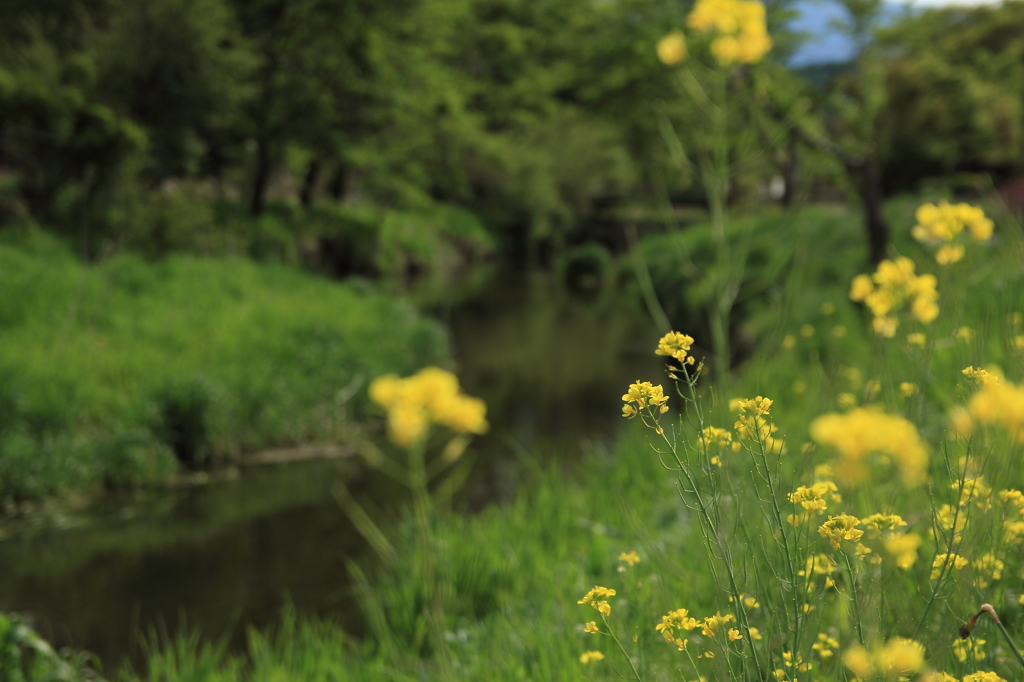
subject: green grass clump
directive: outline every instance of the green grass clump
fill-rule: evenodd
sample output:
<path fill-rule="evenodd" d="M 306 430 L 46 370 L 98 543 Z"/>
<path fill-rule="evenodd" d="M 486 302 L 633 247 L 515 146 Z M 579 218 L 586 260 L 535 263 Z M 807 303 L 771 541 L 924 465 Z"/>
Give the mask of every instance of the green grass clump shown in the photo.
<path fill-rule="evenodd" d="M 265 447 L 337 438 L 353 410 L 358 414 L 365 405 L 364 381 L 388 371 L 404 372 L 446 360 L 447 340 L 440 327 L 420 316 L 410 305 L 385 296 L 323 280 L 281 266 L 260 265 L 241 259 L 206 259 L 182 255 L 151 262 L 131 254 L 122 254 L 96 265 L 83 265 L 63 245 L 36 231 L 8 237 L 0 246 L 0 416 L 0 498 L 24 499 L 106 483 L 114 485 L 164 478 L 181 464 L 200 468 L 211 460 Z"/>

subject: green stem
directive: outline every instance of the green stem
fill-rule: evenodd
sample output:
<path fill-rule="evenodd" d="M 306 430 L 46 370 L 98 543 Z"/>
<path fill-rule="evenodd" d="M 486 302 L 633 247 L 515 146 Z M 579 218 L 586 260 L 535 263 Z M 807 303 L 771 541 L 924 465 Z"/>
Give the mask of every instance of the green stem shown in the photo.
<path fill-rule="evenodd" d="M 601 616 L 604 623 L 608 629 L 608 633 L 616 643 L 629 664 L 635 678 L 638 682 L 642 682 L 642 679 L 633 662 L 618 638 L 614 634 L 606 616 L 602 612 Z"/>

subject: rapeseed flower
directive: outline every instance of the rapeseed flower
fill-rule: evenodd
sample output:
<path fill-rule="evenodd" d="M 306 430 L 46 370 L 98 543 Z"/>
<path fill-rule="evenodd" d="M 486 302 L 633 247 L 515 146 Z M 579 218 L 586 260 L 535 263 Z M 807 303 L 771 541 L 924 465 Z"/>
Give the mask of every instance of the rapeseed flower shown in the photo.
<path fill-rule="evenodd" d="M 461 393 L 458 381 L 454 374 L 436 367 L 428 367 L 405 379 L 392 374 L 379 377 L 371 383 L 368 390 L 370 398 L 387 410 L 389 433 L 392 441 L 403 447 L 409 447 L 425 437 L 431 425 L 440 425 L 462 434 L 483 434 L 488 428 L 485 402 Z"/>
<path fill-rule="evenodd" d="M 920 546 L 922 541 L 919 535 L 912 533 L 893 535 L 883 539 L 883 545 L 886 551 L 895 558 L 895 562 L 898 568 L 905 570 L 911 568 L 917 559 L 917 551 Z"/>
<path fill-rule="evenodd" d="M 589 605 L 606 617 L 611 614 L 611 608 L 607 600 L 609 598 L 616 595 L 616 590 L 598 586 L 594 586 L 582 599 L 578 601 L 578 604 L 584 604 Z"/>
<path fill-rule="evenodd" d="M 824 633 L 817 633 L 815 644 L 812 644 L 812 650 L 816 651 L 821 659 L 826 660 L 830 658 L 834 655 L 834 651 L 839 648 L 839 642 L 832 637 Z"/>
<path fill-rule="evenodd" d="M 579 658 L 580 662 L 585 665 L 586 665 L 592 662 L 600 661 L 604 659 L 604 655 L 599 651 L 585 651 Z"/>
<path fill-rule="evenodd" d="M 914 425 L 902 417 L 887 414 L 872 408 L 855 408 L 844 414 L 829 413 L 816 418 L 810 425 L 810 436 L 821 445 L 829 445 L 838 451 L 840 457 L 835 467 L 840 477 L 851 482 L 861 482 L 867 479 L 868 474 L 865 462 L 872 453 L 878 453 L 894 461 L 899 469 L 903 482 L 908 485 L 915 485 L 923 481 L 927 472 L 928 456 L 923 443 Z"/>
<path fill-rule="evenodd" d="M 985 660 L 986 654 L 983 647 L 987 640 L 974 637 L 965 640 L 961 639 L 956 640 L 952 646 L 953 653 L 959 662 L 964 663 L 969 657 L 978 662 Z"/>
<path fill-rule="evenodd" d="M 662 385 L 653 385 L 649 382 L 638 381 L 629 386 L 627 393 L 620 398 L 626 403 L 622 409 L 624 417 L 631 418 L 635 417 L 639 410 L 649 406 L 658 407 L 661 414 L 669 410 L 665 404 L 669 398 L 664 394 Z"/>
<path fill-rule="evenodd" d="M 721 626 L 736 619 L 732 614 L 723 615 L 719 612 L 716 612 L 716 615 L 705 617 L 702 627 L 702 634 L 708 637 L 712 637 L 716 635 Z"/>
<path fill-rule="evenodd" d="M 1007 681 L 994 672 L 988 671 L 980 671 L 963 676 L 962 682 L 1007 682 Z"/>
<path fill-rule="evenodd" d="M 626 563 L 630 566 L 633 566 L 639 563 L 641 560 L 636 551 L 632 549 L 629 553 L 623 552 L 619 554 L 618 561 Z"/>
<path fill-rule="evenodd" d="M 585 632 L 592 634 L 599 633 L 599 629 L 595 621 L 590 621 L 585 624 L 584 628 Z"/>
<path fill-rule="evenodd" d="M 933 561 L 932 570 L 930 577 L 931 580 L 938 580 L 945 569 L 950 568 L 959 571 L 969 564 L 969 560 L 954 553 L 943 553 L 937 555 Z"/>
<path fill-rule="evenodd" d="M 656 48 L 657 56 L 662 63 L 668 66 L 673 66 L 678 64 L 685 60 L 687 56 L 687 50 L 685 37 L 682 32 L 677 29 L 662 37 L 658 42 Z"/>
<path fill-rule="evenodd" d="M 710 48 L 712 54 L 721 66 L 726 66 L 736 63 L 752 64 L 757 62 L 772 48 L 772 42 L 767 32 L 764 5 L 752 0 L 698 0 L 687 18 L 687 25 L 692 29 L 702 32 L 713 31 L 715 35 Z"/>
<path fill-rule="evenodd" d="M 924 647 L 913 640 L 897 637 L 890 640 L 880 647 L 876 646 L 870 652 L 858 644 L 854 644 L 845 651 L 842 658 L 844 664 L 858 679 L 869 679 L 877 672 L 890 680 L 905 679 L 917 672 L 924 666 Z"/>
<path fill-rule="evenodd" d="M 685 650 L 687 640 L 681 638 L 676 636 L 675 631 L 680 630 L 691 631 L 700 625 L 700 621 L 690 617 L 687 609 L 681 608 L 669 612 L 668 614 L 662 616 L 662 622 L 655 626 L 655 629 L 660 632 L 666 641 L 675 644 L 681 650 Z"/>
<path fill-rule="evenodd" d="M 979 589 L 983 590 L 987 588 L 991 581 L 1001 580 L 1002 572 L 1005 568 L 1004 562 L 997 558 L 993 553 L 989 552 L 977 558 L 974 563 L 975 576 L 974 583 Z"/>
<path fill-rule="evenodd" d="M 793 492 L 788 495 L 789 501 L 794 504 L 800 504 L 805 511 L 821 513 L 825 511 L 827 507 L 826 497 L 835 502 L 842 502 L 841 497 L 838 493 L 838 489 L 834 483 L 830 481 L 816 482 L 810 486 L 800 486 Z"/>
<path fill-rule="evenodd" d="M 959 435 L 968 436 L 976 423 L 1001 425 L 1018 443 L 1024 443 L 1024 387 L 999 379 L 998 373 L 993 373 L 968 367 L 963 373 L 981 383 L 979 390 L 972 396 L 965 410 L 956 410 L 950 417 Z"/>
<path fill-rule="evenodd" d="M 945 201 L 940 201 L 938 205 L 927 203 L 920 206 L 915 213 L 917 222 L 911 230 L 913 238 L 920 242 L 939 245 L 936 255 L 936 261 L 941 265 L 948 265 L 957 262 L 963 258 L 965 251 L 965 237 L 969 234 L 974 241 L 986 241 L 991 238 L 993 230 L 993 222 L 985 216 L 983 209 L 964 203 L 952 205 Z"/>
<path fill-rule="evenodd" d="M 893 338 L 899 325 L 898 313 L 905 307 L 909 307 L 910 315 L 925 325 L 931 323 L 939 315 L 937 284 L 936 278 L 929 274 L 916 276 L 914 262 L 904 256 L 893 260 L 883 260 L 873 275 L 861 274 L 854 278 L 848 295 L 851 300 L 865 303 L 874 316 L 873 327 L 875 333 L 886 338 Z"/>
<path fill-rule="evenodd" d="M 840 549 L 842 540 L 855 542 L 863 536 L 863 531 L 855 527 L 860 524 L 860 520 L 850 515 L 844 513 L 836 516 L 829 516 L 829 519 L 819 527 L 819 532 L 820 536 L 829 540 L 834 549 Z"/>
<path fill-rule="evenodd" d="M 658 355 L 671 357 L 682 363 L 693 365 L 696 360 L 688 354 L 694 342 L 693 337 L 682 333 L 673 331 L 668 333 L 660 339 L 655 354 Z"/>

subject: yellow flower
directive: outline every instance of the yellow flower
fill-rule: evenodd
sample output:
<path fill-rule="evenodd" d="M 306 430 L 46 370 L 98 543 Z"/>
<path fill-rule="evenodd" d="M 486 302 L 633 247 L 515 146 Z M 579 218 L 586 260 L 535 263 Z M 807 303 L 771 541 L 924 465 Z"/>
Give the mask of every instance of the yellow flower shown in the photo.
<path fill-rule="evenodd" d="M 623 407 L 623 416 L 629 418 L 636 416 L 638 409 L 642 409 L 648 406 L 658 407 L 660 412 L 664 413 L 668 409 L 665 404 L 669 397 L 664 394 L 662 385 L 653 385 L 649 382 L 638 381 L 629 386 L 628 392 L 620 398 L 627 404 Z M 635 408 L 629 403 L 636 403 Z"/>
<path fill-rule="evenodd" d="M 874 674 L 874 666 L 870 654 L 863 647 L 858 644 L 854 644 L 845 651 L 842 658 L 844 665 L 853 672 L 856 677 L 862 679 L 868 679 Z"/>
<path fill-rule="evenodd" d="M 984 648 L 986 640 L 975 637 L 966 640 L 960 639 L 955 641 L 952 647 L 953 653 L 959 662 L 966 662 L 969 657 L 978 662 L 984 660 L 986 656 Z"/>
<path fill-rule="evenodd" d="M 912 333 L 907 335 L 907 341 L 909 345 L 915 345 L 924 348 L 926 341 L 926 335 L 922 333 Z"/>
<path fill-rule="evenodd" d="M 908 398 L 914 395 L 918 392 L 918 388 L 916 384 L 911 382 L 901 382 L 899 385 L 899 390 L 901 397 Z"/>
<path fill-rule="evenodd" d="M 815 329 L 811 324 L 806 324 L 801 327 L 800 332 L 802 337 L 809 338 L 815 334 Z"/>
<path fill-rule="evenodd" d="M 955 338 L 968 344 L 976 335 L 974 330 L 966 326 L 960 326 L 955 333 Z"/>
<path fill-rule="evenodd" d="M 720 612 L 716 612 L 716 614 L 705 618 L 703 622 L 702 634 L 708 637 L 712 637 L 716 635 L 719 628 L 723 625 L 735 619 L 732 614 L 727 614 L 723 616 Z"/>
<path fill-rule="evenodd" d="M 928 456 L 923 443 L 914 425 L 904 418 L 868 408 L 855 408 L 844 414 L 826 414 L 815 419 L 810 426 L 811 437 L 820 444 L 832 446 L 841 456 L 835 468 L 839 476 L 851 482 L 861 482 L 867 478 L 866 459 L 873 453 L 878 453 L 894 460 L 906 485 L 914 485 L 923 482 L 927 470 Z"/>
<path fill-rule="evenodd" d="M 800 504 L 806 512 L 823 512 L 827 509 L 826 495 L 834 502 L 841 502 L 841 498 L 838 493 L 838 489 L 832 481 L 824 481 L 807 486 L 800 486 L 793 492 L 788 495 L 789 501 L 794 504 Z"/>
<path fill-rule="evenodd" d="M 972 397 L 968 403 L 965 424 L 960 425 L 958 429 L 970 431 L 970 425 L 974 423 L 1001 425 L 1019 443 L 1024 443 L 1024 387 L 1000 380 L 998 375 L 984 370 L 975 370 L 970 366 L 963 373 L 981 382 L 981 387 Z"/>
<path fill-rule="evenodd" d="M 660 339 L 654 354 L 671 357 L 683 363 L 694 364 L 693 358 L 688 355 L 694 341 L 693 337 L 674 331 L 668 333 Z"/>
<path fill-rule="evenodd" d="M 668 66 L 673 66 L 682 62 L 687 56 L 687 50 L 685 38 L 682 32 L 678 30 L 673 30 L 658 41 L 656 49 L 659 60 L 664 64 Z"/>
<path fill-rule="evenodd" d="M 1006 680 L 994 672 L 988 671 L 980 671 L 963 676 L 963 682 L 1008 682 Z"/>
<path fill-rule="evenodd" d="M 789 349 L 793 348 L 796 344 L 796 337 L 788 333 L 783 339 L 782 344 L 782 349 Z"/>
<path fill-rule="evenodd" d="M 912 317 L 925 324 L 932 322 L 939 314 L 937 284 L 936 277 L 927 274 L 918 276 L 914 274 L 915 264 L 908 258 L 902 257 L 894 260 L 882 261 L 873 275 L 861 274 L 853 279 L 849 295 L 851 300 L 864 302 L 874 315 L 873 326 L 876 334 L 888 338 L 894 337 L 899 323 L 898 312 L 908 304 Z"/>
<path fill-rule="evenodd" d="M 600 661 L 604 659 L 604 655 L 599 651 L 587 651 L 581 655 L 579 659 L 582 664 L 586 665 L 592 662 Z"/>
<path fill-rule="evenodd" d="M 977 559 L 974 563 L 976 573 L 974 582 L 977 587 L 982 590 L 986 589 L 992 581 L 1001 579 L 1005 564 L 991 552 L 983 555 Z"/>
<path fill-rule="evenodd" d="M 969 560 L 954 553 L 947 554 L 943 553 L 937 555 L 933 562 L 933 566 L 930 578 L 932 580 L 937 580 L 948 567 L 959 571 L 970 563 Z"/>
<path fill-rule="evenodd" d="M 610 615 L 611 609 L 607 599 L 616 595 L 616 590 L 598 586 L 594 586 L 582 599 L 578 601 L 578 604 L 583 604 L 590 605 L 596 610 L 606 617 Z"/>
<path fill-rule="evenodd" d="M 861 525 L 866 529 L 877 532 L 884 530 L 894 530 L 907 524 L 901 516 L 896 514 L 885 514 L 877 513 L 861 519 Z"/>
<path fill-rule="evenodd" d="M 965 249 L 963 245 L 947 245 L 940 246 L 935 255 L 936 262 L 941 265 L 947 265 L 955 263 L 961 260 L 965 254 Z"/>
<path fill-rule="evenodd" d="M 662 617 L 662 622 L 655 626 L 655 629 L 662 634 L 666 641 L 676 644 L 681 650 L 685 650 L 685 640 L 681 640 L 675 637 L 674 630 L 679 629 L 690 631 L 700 625 L 700 622 L 689 616 L 687 609 L 680 608 L 670 612 Z"/>
<path fill-rule="evenodd" d="M 460 393 L 458 381 L 454 374 L 436 367 L 428 367 L 403 380 L 395 375 L 381 376 L 374 380 L 369 387 L 369 395 L 373 401 L 386 408 L 391 439 L 400 446 L 408 447 L 422 439 L 426 434 L 431 424 L 446 426 L 459 433 L 483 434 L 489 428 L 485 418 L 486 407 L 483 401 Z"/>
<path fill-rule="evenodd" d="M 595 634 L 599 632 L 598 626 L 595 621 L 591 621 L 586 623 L 584 628 L 587 633 Z"/>
<path fill-rule="evenodd" d="M 710 426 L 702 430 L 700 437 L 701 446 L 706 450 L 713 445 L 720 448 L 724 448 L 732 443 L 732 433 L 726 429 Z"/>
<path fill-rule="evenodd" d="M 819 657 L 825 660 L 832 657 L 835 650 L 839 648 L 839 644 L 837 640 L 824 633 L 818 633 L 814 644 L 812 644 L 812 649 L 818 653 Z"/>
<path fill-rule="evenodd" d="M 875 655 L 876 666 L 890 679 L 911 675 L 919 670 L 924 665 L 924 647 L 915 641 L 898 637 L 891 640 Z"/>
<path fill-rule="evenodd" d="M 716 35 L 711 45 L 711 53 L 721 65 L 726 66 L 735 63 L 756 63 L 771 49 L 772 43 L 766 29 L 764 4 L 750 0 L 698 0 L 687 18 L 687 23 L 690 28 L 703 32 L 714 30 Z"/>
<path fill-rule="evenodd" d="M 632 549 L 629 553 L 624 552 L 619 554 L 618 560 L 633 566 L 640 562 L 641 560 L 636 551 Z"/>
<path fill-rule="evenodd" d="M 727 633 L 728 639 L 731 642 L 739 640 L 743 638 L 738 629 L 734 628 L 730 628 Z"/>
<path fill-rule="evenodd" d="M 916 534 L 909 533 L 887 537 L 883 540 L 883 544 L 887 552 L 895 557 L 895 563 L 900 569 L 907 570 L 916 562 L 917 556 L 917 550 L 921 543 L 921 538 Z"/>
<path fill-rule="evenodd" d="M 763 637 L 757 627 L 750 626 L 749 629 L 749 633 L 752 640 L 762 640 Z"/>
<path fill-rule="evenodd" d="M 858 541 L 864 532 L 855 528 L 860 522 L 857 518 L 844 513 L 837 516 L 829 516 L 829 518 L 819 529 L 820 536 L 829 540 L 835 549 L 839 549 L 843 540 L 854 541 Z"/>

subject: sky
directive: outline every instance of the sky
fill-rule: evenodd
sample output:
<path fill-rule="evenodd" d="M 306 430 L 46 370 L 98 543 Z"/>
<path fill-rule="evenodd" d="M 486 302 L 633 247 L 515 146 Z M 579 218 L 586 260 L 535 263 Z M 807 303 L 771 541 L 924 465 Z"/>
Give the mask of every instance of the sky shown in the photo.
<path fill-rule="evenodd" d="M 792 29 L 807 33 L 810 37 L 789 60 L 789 65 L 797 68 L 818 64 L 849 61 L 853 57 L 854 47 L 851 40 L 830 25 L 833 21 L 844 19 L 845 11 L 836 0 L 801 0 L 795 4 L 801 15 L 790 24 Z M 908 7 L 921 9 L 934 7 L 990 5 L 998 4 L 998 0 L 913 0 L 913 3 L 895 2 L 887 2 L 891 15 L 895 16 L 905 11 Z"/>

